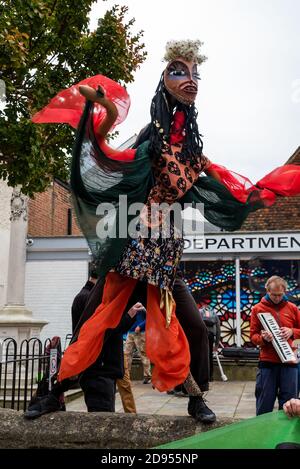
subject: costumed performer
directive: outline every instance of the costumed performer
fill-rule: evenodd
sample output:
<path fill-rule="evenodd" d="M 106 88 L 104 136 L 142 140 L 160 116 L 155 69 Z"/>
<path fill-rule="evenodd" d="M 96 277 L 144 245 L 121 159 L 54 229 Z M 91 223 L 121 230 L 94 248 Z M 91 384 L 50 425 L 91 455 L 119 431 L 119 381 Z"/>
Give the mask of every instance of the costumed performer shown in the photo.
<path fill-rule="evenodd" d="M 85 96 L 87 102 L 78 130 L 74 151 L 71 183 L 78 220 L 98 264 L 102 280 L 98 286 L 98 301 L 94 296 L 87 308 L 85 319 L 90 316 L 81 327 L 77 339 L 66 350 L 59 373 L 60 387 L 68 378 L 79 374 L 93 364 L 101 350 L 106 329 L 116 327 L 135 289 L 146 287 L 147 301 L 146 353 L 154 365 L 152 380 L 154 387 L 161 391 L 172 389 L 183 382 L 189 395 L 189 413 L 200 421 L 204 404 L 201 386 L 191 371 L 193 359 L 190 354 L 194 340 L 187 340 L 189 320 L 185 322 L 185 333 L 176 316 L 176 297 L 174 287 L 176 272 L 183 250 L 182 234 L 168 212 L 172 203 L 204 202 L 206 219 L 219 226 L 231 230 L 238 228 L 249 213 L 274 202 L 275 198 L 274 186 L 278 187 L 278 179 L 271 172 L 271 191 L 268 185 L 270 178 L 264 184 L 254 186 L 245 178 L 238 177 L 226 169 L 213 164 L 203 155 L 201 139 L 196 121 L 197 113 L 194 102 L 198 91 L 198 66 L 206 59 L 199 53 L 200 41 L 179 41 L 168 43 L 165 59 L 169 62 L 161 77 L 151 105 L 151 123 L 141 132 L 135 148 L 119 152 L 111 149 L 104 140 L 107 134 L 124 109 L 124 98 L 114 82 L 115 97 L 108 96 L 112 88 L 105 77 L 88 79 L 79 85 L 80 93 Z M 119 196 L 126 193 L 128 205 L 137 202 L 146 203 L 137 226 L 144 232 L 159 227 L 159 237 L 125 236 L 99 238 L 99 218 L 103 223 L 107 219 L 96 211 L 99 204 L 111 203 L 115 229 L 122 225 L 122 209 Z M 61 108 L 65 105 L 62 91 L 58 107 L 56 102 L 54 108 L 50 104 L 34 117 L 34 122 L 65 122 L 74 123 L 73 114 L 63 120 Z M 186 317 L 201 316 L 186 302 Z M 167 208 L 153 214 L 152 206 L 166 202 Z M 95 102 L 106 109 L 105 116 L 95 113 Z M 209 418 L 205 421 L 213 421 L 216 417 L 207 407 Z M 281 187 L 287 169 L 280 171 Z M 131 217 L 126 211 L 126 226 L 130 226 Z M 294 179 L 299 187 L 299 169 Z M 192 297 L 186 288 L 183 297 Z M 295 183 L 289 192 L 295 196 Z M 278 195 L 286 195 L 279 186 Z M 78 99 L 74 106 L 78 115 Z M 199 177 L 203 171 L 209 177 Z M 164 236 L 166 228 L 170 236 Z"/>

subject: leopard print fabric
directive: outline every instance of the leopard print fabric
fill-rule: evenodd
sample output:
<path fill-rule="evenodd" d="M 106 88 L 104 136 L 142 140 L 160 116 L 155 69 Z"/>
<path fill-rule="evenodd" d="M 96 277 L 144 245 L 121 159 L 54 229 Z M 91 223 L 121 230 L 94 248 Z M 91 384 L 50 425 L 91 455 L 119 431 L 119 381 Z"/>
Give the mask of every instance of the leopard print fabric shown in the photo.
<path fill-rule="evenodd" d="M 166 144 L 161 154 L 156 160 L 154 164 L 153 171 L 156 183 L 149 194 L 147 205 L 154 203 L 158 203 L 159 204 L 164 202 L 171 204 L 182 197 L 193 185 L 201 173 L 209 167 L 211 163 L 209 159 L 202 155 L 198 155 L 193 162 L 187 158 L 182 150 L 182 143 L 178 143 L 173 145 Z"/>
<path fill-rule="evenodd" d="M 203 394 L 198 385 L 194 379 L 191 373 L 189 373 L 187 378 L 186 379 L 183 384 L 189 396 L 202 396 Z"/>

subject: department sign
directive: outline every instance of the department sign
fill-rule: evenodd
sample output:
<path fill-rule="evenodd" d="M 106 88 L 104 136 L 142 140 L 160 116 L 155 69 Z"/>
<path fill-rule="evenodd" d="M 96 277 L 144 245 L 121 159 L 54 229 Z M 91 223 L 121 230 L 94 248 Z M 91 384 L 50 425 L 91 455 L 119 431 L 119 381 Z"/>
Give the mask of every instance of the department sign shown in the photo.
<path fill-rule="evenodd" d="M 237 234 L 229 234 L 217 233 L 198 236 L 196 235 L 186 235 L 184 238 L 184 253 L 191 253 L 232 253 L 271 252 L 300 252 L 300 233 L 273 233 Z"/>

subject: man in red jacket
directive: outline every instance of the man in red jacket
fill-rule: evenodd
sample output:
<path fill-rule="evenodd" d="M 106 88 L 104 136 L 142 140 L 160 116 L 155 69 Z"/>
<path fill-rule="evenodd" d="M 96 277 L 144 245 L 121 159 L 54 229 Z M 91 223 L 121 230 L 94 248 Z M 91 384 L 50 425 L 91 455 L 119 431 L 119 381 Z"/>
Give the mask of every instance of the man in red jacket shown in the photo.
<path fill-rule="evenodd" d="M 260 347 L 259 368 L 257 373 L 255 394 L 256 398 L 256 414 L 258 415 L 273 411 L 274 403 L 278 395 L 279 409 L 282 409 L 285 402 L 292 398 L 296 398 L 298 394 L 298 371 L 296 363 L 282 363 L 275 349 L 272 344 L 272 334 L 264 330 L 258 317 L 258 313 L 266 312 L 271 313 L 277 322 L 280 328 L 282 338 L 288 341 L 289 345 L 292 346 L 292 340 L 300 337 L 300 312 L 296 305 L 288 301 L 285 294 L 287 287 L 286 281 L 280 277 L 276 276 L 272 276 L 267 281 L 265 286 L 267 294 L 262 299 L 259 303 L 252 308 L 250 328 L 250 336 L 252 342 Z"/>

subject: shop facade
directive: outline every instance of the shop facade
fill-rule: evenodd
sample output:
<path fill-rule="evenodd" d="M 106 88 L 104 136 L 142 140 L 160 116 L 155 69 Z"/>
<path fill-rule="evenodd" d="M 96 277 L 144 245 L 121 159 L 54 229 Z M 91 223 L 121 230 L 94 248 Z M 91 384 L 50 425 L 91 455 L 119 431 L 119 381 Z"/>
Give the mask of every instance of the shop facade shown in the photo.
<path fill-rule="evenodd" d="M 185 249 L 181 266 L 187 283 L 199 307 L 208 303 L 218 314 L 221 324 L 221 341 L 224 346 L 252 346 L 250 339 L 250 320 L 251 308 L 258 302 L 265 293 L 264 284 L 271 275 L 278 275 L 284 278 L 288 284 L 288 298 L 300 306 L 300 231 L 292 231 L 282 232 L 252 231 L 254 232 L 216 233 L 206 233 L 205 236 L 189 235 L 185 236 Z"/>

